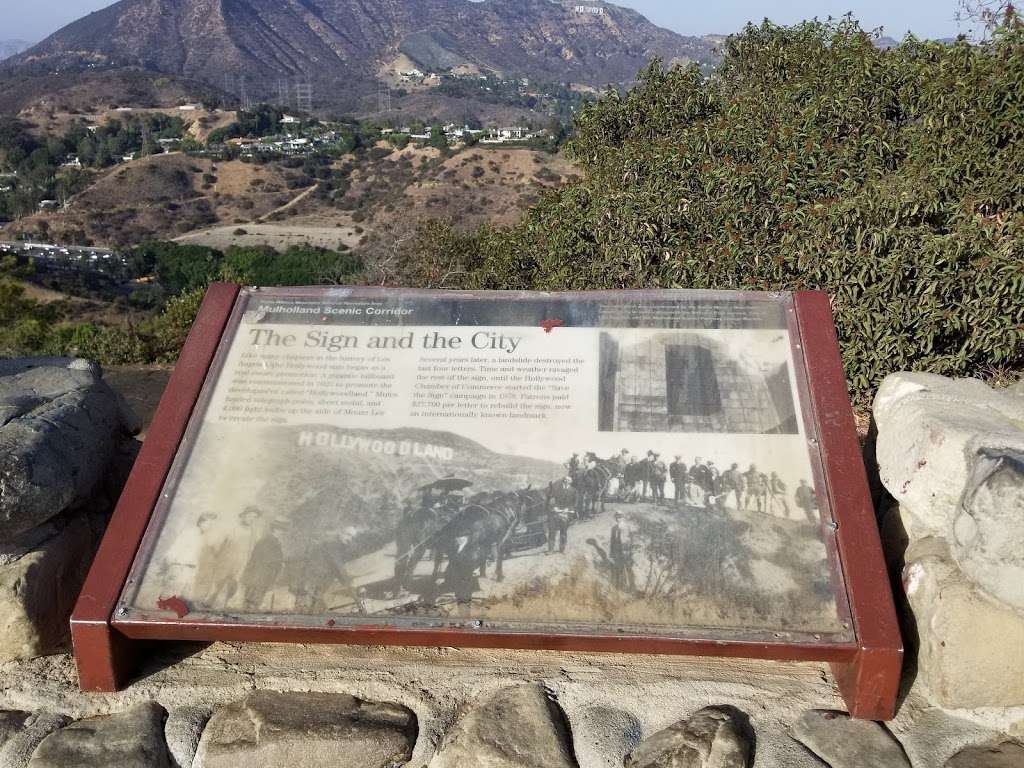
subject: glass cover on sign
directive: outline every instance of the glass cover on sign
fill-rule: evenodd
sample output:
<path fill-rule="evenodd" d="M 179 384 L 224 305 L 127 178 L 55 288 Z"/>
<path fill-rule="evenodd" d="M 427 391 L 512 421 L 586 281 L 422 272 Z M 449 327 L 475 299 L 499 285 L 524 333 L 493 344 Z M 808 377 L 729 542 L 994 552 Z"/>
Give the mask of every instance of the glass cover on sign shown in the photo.
<path fill-rule="evenodd" d="M 301 625 L 471 626 L 533 632 L 634 633 L 688 637 L 848 641 L 852 638 L 815 445 L 807 417 L 803 370 L 788 295 L 674 291 L 615 294 L 439 294 L 328 288 L 244 290 L 124 593 L 120 621 L 179 620 Z"/>

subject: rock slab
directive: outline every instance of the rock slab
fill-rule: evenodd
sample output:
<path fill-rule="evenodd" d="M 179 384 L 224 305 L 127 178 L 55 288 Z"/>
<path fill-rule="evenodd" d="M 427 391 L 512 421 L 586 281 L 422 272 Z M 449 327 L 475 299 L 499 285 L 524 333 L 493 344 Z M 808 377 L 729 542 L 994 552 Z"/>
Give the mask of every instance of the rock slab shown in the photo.
<path fill-rule="evenodd" d="M 99 487 L 121 441 L 137 431 L 139 424 L 119 395 L 103 382 L 99 367 L 86 361 L 48 358 L 0 361 L 0 543 L 11 541 L 64 511 L 86 503 Z"/>
<path fill-rule="evenodd" d="M 203 733 L 193 765 L 197 768 L 236 768 L 240 766 L 283 766 L 290 768 L 393 768 L 406 764 L 411 757 L 418 734 L 418 722 L 412 710 L 397 704 L 365 701 L 343 694 L 300 693 L 258 691 L 237 702 L 216 709 Z"/>
<path fill-rule="evenodd" d="M 962 750 L 952 757 L 945 763 L 944 768 L 1022 768 L 1024 764 L 1024 744 L 1011 740 L 1005 740 L 987 744 L 970 746 Z"/>
<path fill-rule="evenodd" d="M 1009 707 L 1024 703 L 1024 628 L 1024 622 L 1017 612 L 989 598 L 968 580 L 952 560 L 945 540 L 930 538 L 913 543 L 907 550 L 907 563 L 903 572 L 903 586 L 918 634 L 917 673 L 915 684 L 927 690 L 930 700 L 936 704 L 950 709 L 980 707 Z"/>
<path fill-rule="evenodd" d="M 562 768 L 579 768 L 573 753 L 571 733 L 568 722 L 560 707 L 541 685 L 531 684 L 501 689 L 470 704 L 446 735 L 430 768 Z"/>
<path fill-rule="evenodd" d="M 884 727 L 872 721 L 851 719 L 846 713 L 827 710 L 809 710 L 802 715 L 793 728 L 793 737 L 833 768 L 912 768 L 902 747 Z"/>
<path fill-rule="evenodd" d="M 171 709 L 166 720 L 164 731 L 170 757 L 171 768 L 192 768 L 202 733 L 212 714 L 211 707 L 191 706 Z"/>
<path fill-rule="evenodd" d="M 67 768 L 72 765 L 78 768 L 169 768 L 168 756 L 163 734 L 164 709 L 154 702 L 147 702 L 121 713 L 85 719 L 73 723 L 47 736 L 38 746 L 29 763 L 29 768 Z"/>
<path fill-rule="evenodd" d="M 8 733 L 6 739 L 0 740 L 0 768 L 25 768 L 36 749 L 47 736 L 68 724 L 71 719 L 62 715 L 46 712 L 38 712 L 32 714 L 18 713 L 27 715 L 18 729 Z M 14 720 L 8 720 L 8 725 L 12 724 Z"/>
<path fill-rule="evenodd" d="M 751 762 L 751 744 L 747 732 L 749 727 L 739 714 L 727 708 L 707 707 L 696 712 L 692 716 L 656 733 L 644 741 L 625 761 L 626 768 L 748 768 Z"/>

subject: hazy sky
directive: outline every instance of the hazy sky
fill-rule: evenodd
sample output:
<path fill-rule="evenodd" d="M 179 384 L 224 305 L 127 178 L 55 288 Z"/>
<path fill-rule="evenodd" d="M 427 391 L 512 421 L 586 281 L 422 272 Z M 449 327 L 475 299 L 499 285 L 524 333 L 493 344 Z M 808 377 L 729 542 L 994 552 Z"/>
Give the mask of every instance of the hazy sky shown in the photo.
<path fill-rule="evenodd" d="M 956 0 L 716 0 L 615 0 L 616 4 L 634 7 L 659 24 L 685 34 L 726 33 L 737 30 L 748 20 L 760 21 L 766 16 L 779 23 L 791 23 L 807 18 L 837 16 L 852 10 L 865 27 L 884 26 L 890 36 L 900 38 L 908 29 L 923 37 L 949 37 L 960 32 L 954 19 Z M 0 0 L 0 38 L 38 41 L 51 32 L 88 12 L 112 4 L 108 0 Z"/>

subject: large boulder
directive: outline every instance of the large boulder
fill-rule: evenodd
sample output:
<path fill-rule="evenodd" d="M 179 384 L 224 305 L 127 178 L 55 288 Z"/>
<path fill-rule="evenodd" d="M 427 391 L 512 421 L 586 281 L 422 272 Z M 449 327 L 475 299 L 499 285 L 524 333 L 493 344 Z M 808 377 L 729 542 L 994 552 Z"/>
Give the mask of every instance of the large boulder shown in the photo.
<path fill-rule="evenodd" d="M 1024 386 L 996 391 L 977 379 L 953 380 L 931 374 L 900 373 L 885 379 L 873 404 L 877 431 L 876 453 L 880 478 L 898 504 L 882 518 L 883 539 L 890 548 L 888 562 L 893 566 L 904 561 L 903 584 L 910 613 L 905 622 L 918 638 L 917 681 L 934 703 L 947 708 L 1024 705 L 1024 657 L 1016 650 L 1024 646 Z"/>
<path fill-rule="evenodd" d="M 448 733 L 429 768 L 464 768 L 469 765 L 478 768 L 578 768 L 573 752 L 569 725 L 559 705 L 539 684 L 528 684 L 499 690 L 471 703 Z"/>
<path fill-rule="evenodd" d="M 0 565 L 0 662 L 37 657 L 60 650 L 66 645 L 69 633 L 68 620 L 89 567 L 97 536 L 86 515 L 75 515 L 51 536 L 12 561 Z"/>
<path fill-rule="evenodd" d="M 899 373 L 887 377 L 880 387 L 873 405 L 873 413 L 877 429 L 876 455 L 881 481 L 897 501 L 911 540 L 935 535 L 953 540 L 953 531 L 966 491 L 978 485 L 978 464 L 1002 456 L 1024 455 L 1024 390 L 1017 388 L 998 391 L 975 379 L 955 380 L 927 373 Z M 1024 516 L 1017 522 L 1024 527 Z"/>
<path fill-rule="evenodd" d="M 907 550 L 903 584 L 919 640 L 916 684 L 925 688 L 934 703 L 947 708 L 1003 707 L 1024 706 L 1024 620 L 1019 613 L 993 600 L 980 590 L 951 559 L 947 543 L 943 539 L 929 538 L 913 543 Z"/>
<path fill-rule="evenodd" d="M 169 768 L 167 751 L 163 736 L 163 722 L 166 712 L 156 702 L 147 702 L 121 713 L 84 719 L 73 723 L 49 735 L 40 743 L 28 764 L 28 768 L 69 768 Z"/>
<path fill-rule="evenodd" d="M 751 762 L 751 743 L 749 724 L 735 710 L 719 707 L 705 707 L 687 718 L 653 735 L 644 741 L 625 761 L 626 768 L 748 768 Z"/>
<path fill-rule="evenodd" d="M 235 703 L 221 707 L 214 712 L 203 733 L 193 765 L 197 768 L 236 768 L 240 766 L 287 766 L 291 768 L 398 768 L 411 758 L 418 733 L 418 721 L 412 710 L 398 704 L 371 702 L 341 694 L 258 691 Z"/>
<path fill-rule="evenodd" d="M 139 424 L 118 394 L 103 382 L 99 367 L 86 361 L 59 358 L 0 361 L 0 543 L 9 542 L 65 511 L 89 502 L 103 481 L 122 441 L 138 430 Z"/>

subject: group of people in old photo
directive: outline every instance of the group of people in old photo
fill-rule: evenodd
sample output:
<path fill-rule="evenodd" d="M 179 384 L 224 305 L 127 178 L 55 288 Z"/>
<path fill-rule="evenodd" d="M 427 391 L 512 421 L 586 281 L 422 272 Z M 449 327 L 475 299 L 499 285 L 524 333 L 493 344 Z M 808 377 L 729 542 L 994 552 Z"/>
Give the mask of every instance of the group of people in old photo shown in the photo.
<path fill-rule="evenodd" d="M 603 461 L 592 452 L 574 453 L 565 464 L 569 480 L 579 499 L 577 506 L 584 507 L 587 483 L 596 473 L 605 475 L 603 494 L 626 502 L 650 498 L 656 504 L 672 503 L 676 508 L 730 507 L 738 510 L 753 511 L 786 518 L 791 516 L 790 497 L 795 508 L 808 523 L 817 524 L 817 503 L 814 489 L 806 479 L 801 479 L 791 495 L 788 486 L 776 471 L 765 472 L 752 462 L 745 467 L 733 461 L 723 471 L 713 461 L 697 456 L 689 466 L 679 453 L 670 462 L 666 462 L 658 451 L 650 450 L 641 459 L 624 448 L 619 454 Z M 666 495 L 666 487 L 671 488 L 671 500 Z"/>

